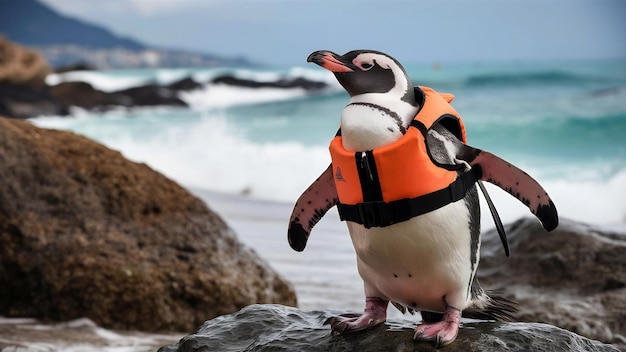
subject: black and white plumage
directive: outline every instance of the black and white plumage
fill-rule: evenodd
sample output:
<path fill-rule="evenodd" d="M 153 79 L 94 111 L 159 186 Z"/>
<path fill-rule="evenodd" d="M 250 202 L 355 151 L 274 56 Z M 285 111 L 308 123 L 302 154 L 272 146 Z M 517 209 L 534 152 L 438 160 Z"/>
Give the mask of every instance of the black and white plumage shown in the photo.
<path fill-rule="evenodd" d="M 424 323 L 416 328 L 415 339 L 436 341 L 437 346 L 448 344 L 456 338 L 461 312 L 477 317 L 505 320 L 510 319 L 514 308 L 511 301 L 487 294 L 474 278 L 479 262 L 480 240 L 480 212 L 476 185 L 467 191 L 464 198 L 435 210 L 389 226 L 365 228 L 362 224 L 347 221 L 347 225 L 357 256 L 358 271 L 363 280 L 367 299 L 364 315 L 357 317 L 338 316 L 331 324 L 333 332 L 342 333 L 365 329 L 386 321 L 386 305 L 390 302 L 403 311 L 422 311 Z M 369 50 L 357 50 L 340 55 L 327 51 L 316 51 L 307 59 L 333 72 L 339 82 L 350 95 L 350 102 L 341 113 L 341 127 L 343 146 L 348 151 L 363 152 L 389 144 L 402 137 L 419 110 L 411 81 L 398 61 L 381 52 Z M 519 169 L 494 155 L 466 145 L 442 125 L 436 125 L 428 132 L 427 143 L 432 159 L 441 164 L 464 165 L 465 169 L 476 167 L 481 169 L 482 179 L 496 184 L 525 203 L 549 231 L 555 227 L 558 221 L 555 208 L 545 191 L 529 176 Z M 299 198 L 292 214 L 288 235 L 292 248 L 299 251 L 303 250 L 311 230 L 327 210 L 339 202 L 330 166 Z"/>

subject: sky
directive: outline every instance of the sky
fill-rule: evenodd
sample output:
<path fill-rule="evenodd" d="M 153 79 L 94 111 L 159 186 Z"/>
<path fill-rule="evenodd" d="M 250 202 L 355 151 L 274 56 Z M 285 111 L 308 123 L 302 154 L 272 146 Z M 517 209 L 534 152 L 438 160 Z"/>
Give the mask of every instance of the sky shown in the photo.
<path fill-rule="evenodd" d="M 106 27 L 117 34 L 135 39 L 147 44 L 170 48 L 187 49 L 229 57 L 245 57 L 260 64 L 281 66 L 305 64 L 308 54 L 321 48 L 342 54 L 352 49 L 374 49 L 387 52 L 401 61 L 410 63 L 457 62 L 532 61 L 619 58 L 626 58 L 626 0 L 351 0 L 116 0 L 96 1 L 74 0 L 40 0 L 63 14 Z"/>

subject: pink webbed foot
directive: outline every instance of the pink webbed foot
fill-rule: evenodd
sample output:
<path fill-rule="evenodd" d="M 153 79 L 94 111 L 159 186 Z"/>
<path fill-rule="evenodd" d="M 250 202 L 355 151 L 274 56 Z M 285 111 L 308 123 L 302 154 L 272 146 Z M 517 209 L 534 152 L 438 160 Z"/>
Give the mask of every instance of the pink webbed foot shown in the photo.
<path fill-rule="evenodd" d="M 436 347 L 441 347 L 449 344 L 454 341 L 458 333 L 461 312 L 453 307 L 448 307 L 444 313 L 442 321 L 434 323 L 424 323 L 417 326 L 414 336 L 414 340 L 427 341 L 435 341 Z"/>
<path fill-rule="evenodd" d="M 348 315 L 342 315 L 334 317 L 330 320 L 331 328 L 333 334 L 340 334 L 359 331 L 371 328 L 386 321 L 386 316 L 388 301 L 375 297 L 368 297 L 366 300 L 366 304 L 364 314 L 356 317 Z"/>

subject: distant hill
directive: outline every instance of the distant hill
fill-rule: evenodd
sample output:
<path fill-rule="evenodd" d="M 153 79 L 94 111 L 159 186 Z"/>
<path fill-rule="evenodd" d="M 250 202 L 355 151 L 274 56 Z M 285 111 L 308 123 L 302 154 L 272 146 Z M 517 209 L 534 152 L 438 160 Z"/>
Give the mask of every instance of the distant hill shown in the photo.
<path fill-rule="evenodd" d="M 206 54 L 177 50 L 149 47 L 136 40 L 115 35 L 105 28 L 62 15 L 36 0 L 0 0 L 0 34 L 15 42 L 38 49 L 53 67 L 63 66 L 80 62 L 99 68 L 167 67 L 212 66 L 251 66 L 250 62 L 243 58 L 228 59 Z"/>
<path fill-rule="evenodd" d="M 123 48 L 135 50 L 145 49 L 144 45 L 132 39 L 118 37 L 105 29 L 59 14 L 45 5 L 35 0 L 0 0 L 0 32 L 10 39 L 25 45 L 36 46 L 71 44 L 94 48 L 104 49 Z"/>

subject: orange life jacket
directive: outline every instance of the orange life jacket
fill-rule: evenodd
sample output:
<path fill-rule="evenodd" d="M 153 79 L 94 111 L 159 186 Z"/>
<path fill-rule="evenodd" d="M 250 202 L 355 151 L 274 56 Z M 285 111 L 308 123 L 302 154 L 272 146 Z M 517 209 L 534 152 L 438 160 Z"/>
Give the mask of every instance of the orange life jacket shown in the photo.
<path fill-rule="evenodd" d="M 435 123 L 440 123 L 465 143 L 466 139 L 465 129 L 462 119 L 450 104 L 454 96 L 450 94 L 441 94 L 428 87 L 415 87 L 415 94 L 421 107 L 405 134 L 398 140 L 387 145 L 364 152 L 353 152 L 344 150 L 340 130 L 329 146 L 332 162 L 334 179 L 339 199 L 338 209 L 342 219 L 360 223 L 366 227 L 387 226 L 439 208 L 449 203 L 463 198 L 467 189 L 476 181 L 475 174 L 459 172 L 463 165 L 454 165 L 440 164 L 431 157 L 426 141 L 427 132 Z"/>

